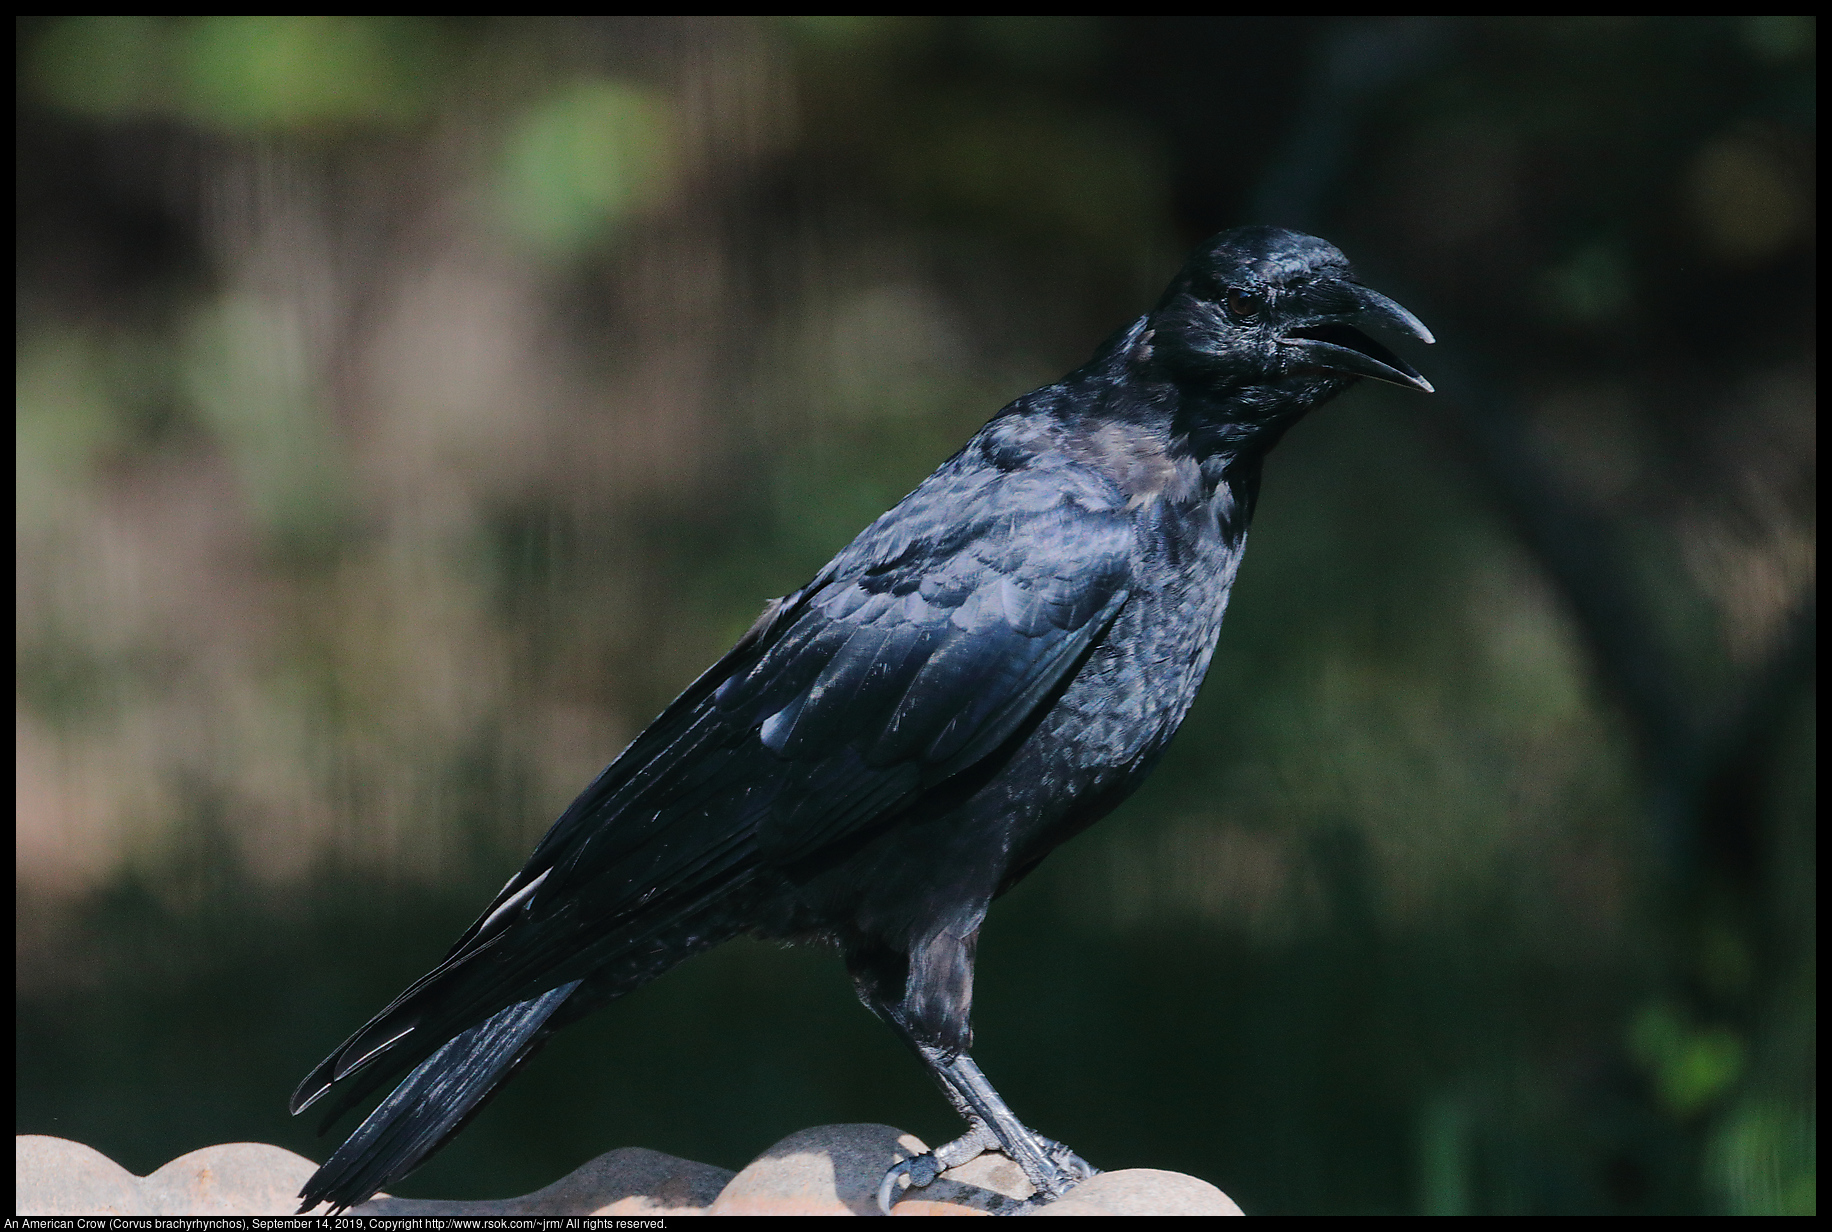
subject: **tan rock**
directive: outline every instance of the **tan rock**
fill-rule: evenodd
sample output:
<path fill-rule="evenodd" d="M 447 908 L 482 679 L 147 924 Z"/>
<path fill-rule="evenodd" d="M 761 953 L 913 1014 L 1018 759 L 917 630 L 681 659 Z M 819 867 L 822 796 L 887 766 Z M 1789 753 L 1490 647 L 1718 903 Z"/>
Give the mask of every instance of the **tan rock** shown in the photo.
<path fill-rule="evenodd" d="M 1233 1216 L 1245 1213 L 1217 1187 L 1189 1175 L 1153 1169 L 1129 1169 L 1101 1174 L 1079 1184 L 1063 1198 L 1029 1212 L 1035 1216 Z"/>
<path fill-rule="evenodd" d="M 1004 1155 L 988 1152 L 944 1173 L 927 1187 L 905 1190 L 902 1197 L 894 1200 L 891 1214 L 898 1216 L 923 1215 L 934 1216 L 993 1215 L 1022 1212 L 1025 1202 L 1035 1191 L 1017 1164 Z"/>
<path fill-rule="evenodd" d="M 541 1190 L 515 1198 L 485 1201 L 419 1200 L 379 1195 L 351 1213 L 386 1215 L 877 1215 L 877 1188 L 892 1163 L 927 1151 L 921 1140 L 886 1125 L 829 1125 L 801 1131 L 776 1144 L 738 1173 L 640 1148 L 624 1148 L 603 1154 Z M 297 1192 L 318 1165 L 277 1146 L 251 1143 L 225 1144 L 190 1152 L 141 1179 L 89 1147 L 54 1137 L 26 1135 L 16 1138 L 16 1212 L 33 1215 L 245 1215 L 294 1213 Z M 1219 1190 L 1193 1177 L 1146 1168 L 1106 1173 L 1084 1182 L 1062 1199 L 1036 1209 L 1024 1206 L 1032 1190 L 1015 1162 L 990 1152 L 944 1174 L 928 1187 L 903 1193 L 892 1208 L 895 1215 L 975 1216 L 1007 1213 L 1057 1216 L 1166 1215 L 1237 1215 L 1243 1212 Z"/>
<path fill-rule="evenodd" d="M 312 1161 L 275 1145 L 254 1143 L 233 1143 L 203 1148 L 176 1158 L 138 1182 L 142 1213 L 166 1215 L 221 1215 L 294 1214 L 299 1208 L 298 1192 L 317 1167 Z"/>
<path fill-rule="evenodd" d="M 686 1160 L 652 1150 L 631 1147 L 602 1154 L 556 1182 L 532 1193 L 511 1199 L 467 1201 L 378 1197 L 351 1210 L 354 1215 L 699 1215 L 713 1202 L 736 1174 L 727 1169 Z"/>
<path fill-rule="evenodd" d="M 90 1147 L 56 1137 L 36 1135 L 16 1135 L 16 1215 L 131 1215 L 147 1213 L 140 1200 L 138 1177 Z"/>
<path fill-rule="evenodd" d="M 23 1214 L 215 1215 L 291 1214 L 298 1208 L 296 1193 L 317 1166 L 300 1155 L 269 1144 L 243 1143 L 214 1145 L 179 1157 L 142 1179 L 87 1146 L 54 1137 L 26 1135 L 16 1137 L 16 1213 Z"/>
<path fill-rule="evenodd" d="M 292 1214 L 298 1209 L 298 1192 L 318 1166 L 304 1157 L 270 1144 L 226 1144 L 200 1149 L 172 1161 L 141 1179 L 90 1147 L 54 1137 L 26 1135 L 16 1137 L 16 1213 L 40 1215 L 227 1215 Z M 484 1201 L 416 1200 L 379 1195 L 351 1211 L 362 1214 L 522 1214 L 685 1215 L 702 1213 L 734 1175 L 731 1171 L 640 1148 L 626 1148 L 601 1155 L 548 1187 L 517 1198 Z"/>
<path fill-rule="evenodd" d="M 805 1129 L 775 1144 L 740 1171 L 705 1213 L 711 1215 L 869 1216 L 878 1214 L 875 1195 L 886 1171 L 898 1160 L 926 1152 L 927 1147 L 916 1137 L 880 1124 L 842 1124 Z"/>

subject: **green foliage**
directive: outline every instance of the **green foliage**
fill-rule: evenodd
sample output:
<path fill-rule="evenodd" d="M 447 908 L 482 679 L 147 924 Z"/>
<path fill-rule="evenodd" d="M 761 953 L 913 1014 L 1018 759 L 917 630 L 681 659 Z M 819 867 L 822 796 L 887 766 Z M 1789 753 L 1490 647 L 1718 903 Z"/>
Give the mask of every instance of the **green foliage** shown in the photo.
<path fill-rule="evenodd" d="M 1666 1106 L 1679 1117 L 1690 1117 L 1702 1111 L 1728 1093 L 1745 1068 L 1746 1049 L 1742 1041 L 1733 1030 L 1723 1027 L 1690 1027 L 1672 1006 L 1656 1002 L 1639 1012 L 1630 1026 L 1629 1046 L 1632 1057 L 1646 1069 Z"/>
<path fill-rule="evenodd" d="M 264 534 L 276 540 L 301 543 L 334 536 L 348 496 L 345 455 L 313 386 L 304 322 L 287 306 L 251 296 L 227 298 L 196 315 L 184 341 L 182 386 L 200 423 L 221 446 Z"/>
<path fill-rule="evenodd" d="M 1745 1101 L 1726 1117 L 1712 1146 L 1712 1174 L 1728 1213 L 1739 1215 L 1816 1215 L 1816 1115 L 1811 1106 L 1804 1112 L 1783 1102 L 1758 1098 Z"/>
<path fill-rule="evenodd" d="M 634 211 L 660 202 L 670 190 L 676 153 L 668 101 L 658 93 L 610 79 L 578 79 L 550 93 L 513 122 L 505 145 L 501 188 L 504 217 L 513 232 L 550 256 L 572 256 L 617 227 Z"/>
<path fill-rule="evenodd" d="M 342 16 L 220 16 L 180 19 L 115 16 L 56 18 L 33 47 L 30 77 L 47 98 L 74 111 L 104 118 L 165 114 L 232 133 L 295 132 L 402 123 L 422 117 L 431 105 L 442 39 L 431 19 Z"/>

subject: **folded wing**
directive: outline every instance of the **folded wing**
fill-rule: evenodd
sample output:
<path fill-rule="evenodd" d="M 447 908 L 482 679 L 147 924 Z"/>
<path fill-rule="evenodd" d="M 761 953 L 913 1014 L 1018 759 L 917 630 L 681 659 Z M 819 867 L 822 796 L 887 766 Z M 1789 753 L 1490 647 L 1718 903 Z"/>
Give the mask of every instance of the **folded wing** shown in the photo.
<path fill-rule="evenodd" d="M 351 1078 L 329 1112 L 333 1118 L 400 1070 L 425 1061 L 448 1040 L 508 1007 L 655 949 L 682 945 L 683 927 L 762 869 L 806 867 L 890 822 L 937 786 L 999 751 L 1071 677 L 1126 602 L 1132 531 L 1121 503 L 1101 484 L 1075 474 L 995 474 L 945 468 L 853 541 L 808 587 L 774 603 L 740 644 L 675 700 L 566 810 L 521 870 L 436 969 L 413 986 L 308 1075 L 293 1098 L 295 1113 Z"/>

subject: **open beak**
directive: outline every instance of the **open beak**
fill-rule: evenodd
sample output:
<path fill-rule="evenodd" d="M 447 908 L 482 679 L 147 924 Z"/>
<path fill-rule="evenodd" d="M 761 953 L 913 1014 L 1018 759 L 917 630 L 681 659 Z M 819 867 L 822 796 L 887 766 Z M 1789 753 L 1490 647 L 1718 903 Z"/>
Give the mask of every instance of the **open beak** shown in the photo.
<path fill-rule="evenodd" d="M 1375 325 L 1393 329 L 1431 345 L 1436 339 L 1418 318 L 1395 301 L 1368 288 L 1344 282 L 1335 289 L 1353 299 L 1350 310 L 1287 329 L 1280 341 L 1295 366 L 1314 366 L 1367 377 L 1429 393 L 1435 389 L 1427 379 L 1398 356 L 1362 332 L 1356 325 Z"/>

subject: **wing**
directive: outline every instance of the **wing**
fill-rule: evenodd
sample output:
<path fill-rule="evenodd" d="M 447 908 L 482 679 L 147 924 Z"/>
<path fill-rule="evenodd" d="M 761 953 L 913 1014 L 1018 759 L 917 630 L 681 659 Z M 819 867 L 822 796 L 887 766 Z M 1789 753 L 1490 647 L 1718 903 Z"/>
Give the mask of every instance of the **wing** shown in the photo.
<path fill-rule="evenodd" d="M 763 866 L 800 867 L 857 839 L 1002 746 L 1072 674 L 1126 601 L 1133 530 L 1118 494 L 1103 481 L 1072 469 L 1001 472 L 961 455 L 859 536 L 807 587 L 774 603 L 739 644 L 672 703 L 578 798 L 442 964 L 355 1035 L 300 1086 L 295 1108 L 417 1033 L 387 1072 L 424 1057 L 453 1035 L 503 1008 L 649 948 L 678 944 L 679 927 Z"/>
<path fill-rule="evenodd" d="M 686 848 L 631 880 L 651 893 L 661 872 L 679 872 L 719 845 L 696 822 L 718 818 L 717 828 L 756 843 L 757 857 L 774 864 L 799 862 L 985 757 L 1005 741 L 1061 682 L 1109 624 L 1126 598 L 1133 526 L 1114 492 L 1076 472 L 956 477 L 943 471 L 867 530 L 809 586 L 773 604 L 747 638 L 667 709 L 553 827 L 521 875 L 531 879 L 553 869 L 550 893 L 583 888 L 657 843 Z"/>

